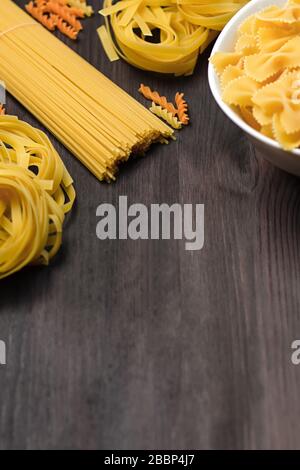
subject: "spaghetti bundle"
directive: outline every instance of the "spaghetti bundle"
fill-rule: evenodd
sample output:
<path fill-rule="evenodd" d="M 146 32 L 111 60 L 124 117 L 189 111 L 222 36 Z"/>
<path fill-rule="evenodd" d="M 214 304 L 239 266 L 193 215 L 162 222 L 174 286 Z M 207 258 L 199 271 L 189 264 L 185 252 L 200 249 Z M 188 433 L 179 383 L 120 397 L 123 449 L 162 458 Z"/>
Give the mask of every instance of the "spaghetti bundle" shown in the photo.
<path fill-rule="evenodd" d="M 10 0 L 0 0 L 0 47 L 1 77 L 5 82 L 8 90 L 52 132 L 99 180 L 114 180 L 119 163 L 127 160 L 132 153 L 139 154 L 144 153 L 153 142 L 165 142 L 167 137 L 172 137 L 173 130 L 79 56 L 26 14 Z"/>
<path fill-rule="evenodd" d="M 232 0 L 228 2 L 224 0 L 120 0 L 114 5 L 112 0 L 104 0 L 103 8 L 99 13 L 105 17 L 106 26 L 102 26 L 98 31 L 100 38 L 110 60 L 117 60 L 120 56 L 129 63 L 141 69 L 164 73 L 171 73 L 177 75 L 189 75 L 193 73 L 198 57 L 206 48 L 237 10 L 243 6 L 249 0 Z"/>
<path fill-rule="evenodd" d="M 62 228 L 65 214 L 71 210 L 75 197 L 75 193 L 71 178 L 56 151 L 45 134 L 12 116 L 0 116 L 0 279 L 8 276 L 19 270 L 28 264 L 48 264 L 58 251 L 62 241 Z"/>

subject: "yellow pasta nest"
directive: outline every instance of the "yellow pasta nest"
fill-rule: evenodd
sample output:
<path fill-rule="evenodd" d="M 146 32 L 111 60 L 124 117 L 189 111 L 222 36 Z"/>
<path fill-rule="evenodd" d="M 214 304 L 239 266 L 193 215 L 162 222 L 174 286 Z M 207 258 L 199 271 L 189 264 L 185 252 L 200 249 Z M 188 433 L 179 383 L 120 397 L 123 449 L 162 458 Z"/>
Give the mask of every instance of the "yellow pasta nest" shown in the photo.
<path fill-rule="evenodd" d="M 213 0 L 155 0 L 121 0 L 114 4 L 112 0 L 104 0 L 103 9 L 99 12 L 105 17 L 106 27 L 102 26 L 98 31 L 105 50 L 111 60 L 116 60 L 120 57 L 136 67 L 146 70 L 164 73 L 171 73 L 177 75 L 189 75 L 193 73 L 198 57 L 216 36 L 218 31 L 222 29 L 228 21 L 248 0 L 234 0 L 230 2 Z"/>
<path fill-rule="evenodd" d="M 71 178 L 59 156 L 45 134 L 12 116 L 0 116 L 0 279 L 6 277 L 22 268 L 29 263 L 40 264 L 48 264 L 49 260 L 55 255 L 60 247 L 62 238 L 62 227 L 66 212 L 71 210 L 75 197 L 75 193 Z"/>
<path fill-rule="evenodd" d="M 177 0 L 178 8 L 183 17 L 192 24 L 199 25 L 214 30 L 221 31 L 226 24 L 238 10 L 248 2 L 248 0 L 233 0 L 229 1 L 217 0 Z"/>
<path fill-rule="evenodd" d="M 248 124 L 265 135 L 274 139 L 286 150 L 291 150 L 300 146 L 300 21 L 300 0 L 289 0 L 283 8 L 271 6 L 247 19 L 239 28 L 235 51 L 227 53 L 216 53 L 211 59 L 216 71 L 220 76 L 221 85 L 223 90 L 223 98 L 226 103 L 235 107 Z"/>

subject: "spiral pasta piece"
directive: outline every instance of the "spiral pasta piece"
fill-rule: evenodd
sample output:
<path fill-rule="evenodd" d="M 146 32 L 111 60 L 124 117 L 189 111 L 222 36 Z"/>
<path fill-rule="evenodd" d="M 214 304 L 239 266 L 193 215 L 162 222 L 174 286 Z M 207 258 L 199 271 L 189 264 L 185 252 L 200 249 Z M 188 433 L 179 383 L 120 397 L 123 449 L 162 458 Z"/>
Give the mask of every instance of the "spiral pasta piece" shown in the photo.
<path fill-rule="evenodd" d="M 177 112 L 177 111 L 173 103 L 168 102 L 167 98 L 165 96 L 161 96 L 157 91 L 152 91 L 150 87 L 146 86 L 143 84 L 141 84 L 139 90 L 140 93 L 147 99 L 152 101 L 156 104 L 167 110 L 169 112 L 174 116 L 176 116 Z"/>
<path fill-rule="evenodd" d="M 78 36 L 79 30 L 70 25 L 61 17 L 57 17 L 56 22 L 56 26 L 58 30 L 66 36 L 73 40 L 76 40 Z"/>
<path fill-rule="evenodd" d="M 43 8 L 44 13 L 51 13 L 55 14 L 64 21 L 71 26 L 78 32 L 82 30 L 83 28 L 81 23 L 77 18 L 78 15 L 81 15 L 81 10 L 78 10 L 77 14 L 75 15 L 73 10 L 69 7 L 58 3 L 57 0 L 48 0 L 44 7 Z"/>
<path fill-rule="evenodd" d="M 83 9 L 77 8 L 69 5 L 67 0 L 31 0 L 25 7 L 28 13 L 34 18 L 51 31 L 55 31 L 56 28 L 66 36 L 76 41 L 79 32 L 83 29 L 82 23 L 76 18 L 84 18 L 85 14 Z"/>
<path fill-rule="evenodd" d="M 35 19 L 39 22 L 49 30 L 54 32 L 56 25 L 56 16 L 51 15 L 49 16 L 44 15 L 44 13 L 43 8 L 39 5 L 35 5 L 33 1 L 32 1 L 25 5 L 25 7 L 26 11 Z"/>
<path fill-rule="evenodd" d="M 181 122 L 171 113 L 166 109 L 164 109 L 160 106 L 156 105 L 153 101 L 151 108 L 150 106 L 150 111 L 157 116 L 163 119 L 175 129 L 180 129 L 182 126 Z"/>
<path fill-rule="evenodd" d="M 70 6 L 80 10 L 83 11 L 84 15 L 90 17 L 94 12 L 93 7 L 87 4 L 85 0 L 62 0 L 64 1 Z"/>
<path fill-rule="evenodd" d="M 177 107 L 176 113 L 177 113 L 179 119 L 182 124 L 187 125 L 189 122 L 188 110 L 188 106 L 186 101 L 184 98 L 184 93 L 181 93 L 177 92 L 175 96 L 175 100 Z"/>

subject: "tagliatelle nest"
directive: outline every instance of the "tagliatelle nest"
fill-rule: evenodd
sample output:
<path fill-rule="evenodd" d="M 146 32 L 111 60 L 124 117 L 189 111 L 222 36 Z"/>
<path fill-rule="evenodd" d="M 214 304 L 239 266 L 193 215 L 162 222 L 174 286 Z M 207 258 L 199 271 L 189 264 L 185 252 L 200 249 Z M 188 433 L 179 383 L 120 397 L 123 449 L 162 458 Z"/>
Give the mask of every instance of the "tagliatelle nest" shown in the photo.
<path fill-rule="evenodd" d="M 65 214 L 70 211 L 75 199 L 75 192 L 71 178 L 58 154 L 45 134 L 12 116 L 2 115 L 0 119 L 0 279 L 6 277 L 19 270 L 28 264 L 48 264 L 60 248 L 62 237 L 62 230 Z"/>
<path fill-rule="evenodd" d="M 30 263 L 45 264 L 56 254 L 61 243 L 62 225 L 64 218 L 64 211 L 44 189 L 39 180 L 32 177 L 32 173 L 28 170 L 13 164 L 0 164 L 0 278 L 6 277 Z"/>
<path fill-rule="evenodd" d="M 102 26 L 98 31 L 105 50 L 111 60 L 116 60 L 120 57 L 136 67 L 150 71 L 180 75 L 189 75 L 193 73 L 198 57 L 216 36 L 227 22 L 248 0 L 234 0 L 230 2 L 207 0 L 158 0 L 154 2 L 150 0 L 121 0 L 114 4 L 112 0 L 104 0 L 103 8 L 100 12 L 105 18 L 106 27 Z"/>

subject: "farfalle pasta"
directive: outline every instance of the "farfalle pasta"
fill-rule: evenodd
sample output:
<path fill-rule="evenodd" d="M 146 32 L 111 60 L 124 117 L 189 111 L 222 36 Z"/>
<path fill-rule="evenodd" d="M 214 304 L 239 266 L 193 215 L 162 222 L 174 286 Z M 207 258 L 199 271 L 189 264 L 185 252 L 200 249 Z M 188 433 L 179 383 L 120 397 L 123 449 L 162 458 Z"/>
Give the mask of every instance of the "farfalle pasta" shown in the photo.
<path fill-rule="evenodd" d="M 274 76 L 288 69 L 292 69 L 300 66 L 300 56 L 299 52 L 300 48 L 300 36 L 298 36 L 289 40 L 289 41 L 276 51 L 272 52 L 267 52 L 261 51 L 257 54 L 255 54 L 245 57 L 244 64 L 244 68 L 246 75 L 252 78 L 258 82 L 262 83 Z"/>
<path fill-rule="evenodd" d="M 260 12 L 256 15 L 257 19 L 266 22 L 277 25 L 282 26 L 294 25 L 300 21 L 300 12 L 299 3 L 294 1 L 290 1 L 284 8 L 280 8 L 276 6 L 271 6 Z"/>
<path fill-rule="evenodd" d="M 273 5 L 250 17 L 240 25 L 235 49 L 231 52 L 218 52 L 210 59 L 220 78 L 223 100 L 238 111 L 242 118 L 252 127 L 265 135 L 278 141 L 284 149 L 291 150 L 300 146 L 300 4 L 300 0 L 289 0 L 283 8 Z"/>

